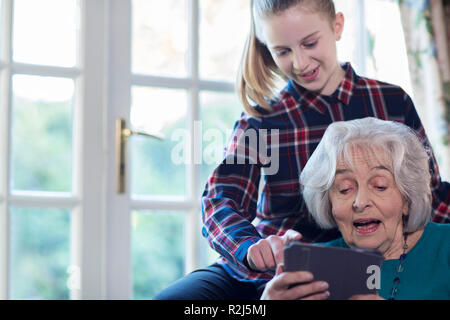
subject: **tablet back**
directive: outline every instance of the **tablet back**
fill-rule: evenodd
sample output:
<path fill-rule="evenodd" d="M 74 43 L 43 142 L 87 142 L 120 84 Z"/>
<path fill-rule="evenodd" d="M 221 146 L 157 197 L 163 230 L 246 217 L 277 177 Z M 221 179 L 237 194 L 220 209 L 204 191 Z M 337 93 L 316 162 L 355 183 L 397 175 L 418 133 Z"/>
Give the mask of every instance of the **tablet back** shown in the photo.
<path fill-rule="evenodd" d="M 379 286 L 381 265 L 383 258 L 379 252 L 368 249 L 350 249 L 307 244 L 296 241 L 292 241 L 284 249 L 284 257 L 285 271 L 310 271 L 314 276 L 314 281 L 326 281 L 329 285 L 330 299 L 335 300 L 347 299 L 353 295 L 358 294 L 377 294 L 376 287 Z"/>

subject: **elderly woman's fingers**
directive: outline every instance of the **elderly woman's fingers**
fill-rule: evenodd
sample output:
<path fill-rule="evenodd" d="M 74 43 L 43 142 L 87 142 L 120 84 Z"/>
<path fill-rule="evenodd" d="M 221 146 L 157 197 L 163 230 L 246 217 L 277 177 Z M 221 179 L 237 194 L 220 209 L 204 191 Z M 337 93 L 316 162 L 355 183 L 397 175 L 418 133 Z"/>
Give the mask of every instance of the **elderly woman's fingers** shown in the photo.
<path fill-rule="evenodd" d="M 327 290 L 328 286 L 327 282 L 318 281 L 304 284 L 296 284 L 291 287 L 284 287 L 284 291 L 282 288 L 276 287 L 274 288 L 279 290 L 279 297 L 284 300 L 323 300 L 329 298 L 329 293 Z"/>
<path fill-rule="evenodd" d="M 309 300 L 316 299 L 325 299 L 329 296 L 325 293 L 329 287 L 328 283 L 321 281 L 317 281 L 306 284 L 298 285 L 290 289 L 290 296 L 294 299 L 305 299 Z"/>
<path fill-rule="evenodd" d="M 279 293 L 277 294 L 281 299 L 290 300 L 294 300 L 306 298 L 312 299 L 317 298 L 328 298 L 320 294 L 325 294 L 325 293 L 329 286 L 325 281 L 318 281 L 312 282 L 314 278 L 312 273 L 305 271 L 298 271 L 296 272 L 287 272 L 277 275 L 274 279 L 270 281 L 270 288 Z"/>
<path fill-rule="evenodd" d="M 277 278 L 273 285 L 276 288 L 284 289 L 288 289 L 293 286 L 297 284 L 302 284 L 311 282 L 314 278 L 312 273 L 305 271 L 298 271 L 294 272 L 286 272 L 282 273 L 275 277 Z"/>
<path fill-rule="evenodd" d="M 303 300 L 325 300 L 329 298 L 330 294 L 330 292 L 329 291 L 325 291 L 317 294 L 312 295 L 302 299 Z"/>
<path fill-rule="evenodd" d="M 309 272 L 301 271 L 296 272 L 287 272 L 281 273 L 275 276 L 272 280 L 268 282 L 261 298 L 261 299 L 266 300 L 294 300 L 299 298 L 298 294 L 298 288 L 293 286 L 302 283 L 309 282 L 313 280 L 313 275 Z M 309 292 L 311 291 L 305 288 L 305 292 Z M 281 268 L 280 266 L 277 268 Z"/>

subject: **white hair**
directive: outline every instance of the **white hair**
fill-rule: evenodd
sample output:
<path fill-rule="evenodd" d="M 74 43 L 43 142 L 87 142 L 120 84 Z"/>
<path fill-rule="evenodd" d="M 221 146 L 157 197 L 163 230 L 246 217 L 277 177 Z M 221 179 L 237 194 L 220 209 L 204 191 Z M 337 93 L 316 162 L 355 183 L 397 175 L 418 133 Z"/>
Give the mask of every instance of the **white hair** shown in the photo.
<path fill-rule="evenodd" d="M 333 184 L 338 160 L 343 159 L 345 163 L 352 164 L 352 151 L 356 147 L 363 149 L 365 153 L 378 156 L 382 150 L 391 160 L 390 166 L 396 184 L 403 198 L 407 201 L 409 209 L 407 220 L 404 228 L 404 232 L 413 232 L 424 227 L 431 218 L 431 199 L 429 157 L 428 151 L 411 128 L 399 123 L 372 118 L 366 118 L 349 121 L 334 122 L 327 128 L 321 141 L 303 169 L 300 178 L 303 188 L 303 197 L 308 208 L 315 220 L 323 228 L 328 229 L 338 227 L 331 213 L 331 203 L 328 196 L 328 191 Z"/>

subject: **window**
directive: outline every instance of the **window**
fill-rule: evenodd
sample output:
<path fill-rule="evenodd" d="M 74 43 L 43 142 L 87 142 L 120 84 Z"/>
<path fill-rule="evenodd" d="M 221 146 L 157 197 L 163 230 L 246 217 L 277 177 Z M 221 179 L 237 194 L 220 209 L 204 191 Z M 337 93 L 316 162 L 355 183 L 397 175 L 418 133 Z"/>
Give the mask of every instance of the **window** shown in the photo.
<path fill-rule="evenodd" d="M 5 147 L 2 151 L 2 194 L 1 231 L 2 264 L 1 269 L 3 282 L 1 295 L 16 299 L 66 299 L 70 297 L 70 289 L 66 286 L 67 276 L 66 270 L 72 264 L 71 247 L 71 227 L 72 213 L 77 204 L 76 184 L 73 173 L 77 162 L 73 157 L 76 152 L 74 127 L 77 99 L 75 93 L 77 89 L 77 79 L 81 72 L 78 64 L 79 4 L 76 0 L 50 0 L 38 1 L 16 0 L 1 2 L 2 16 L 1 73 L 2 102 L 2 123 L 6 123 L 2 143 Z"/>
<path fill-rule="evenodd" d="M 86 162 L 90 163 L 93 170 L 98 168 L 87 157 L 100 159 L 98 152 L 88 152 L 87 147 L 100 148 L 100 144 L 90 146 L 82 141 L 87 136 L 98 134 L 89 128 L 83 118 L 87 108 L 96 103 L 94 96 L 88 92 L 89 82 L 97 71 L 90 65 L 98 63 L 84 48 L 89 39 L 84 32 L 90 21 L 83 12 L 93 11 L 86 2 L 75 0 L 2 0 L 0 4 L 1 13 L 0 62 L 0 119 L 2 128 L 0 158 L 0 298 L 21 299 L 75 299 L 81 297 L 82 282 L 89 283 L 89 277 L 96 276 L 95 270 L 101 268 L 100 259 L 86 257 L 98 248 L 93 240 L 90 248 L 82 243 L 90 242 L 92 233 L 98 233 L 99 224 L 95 225 L 96 230 L 91 233 L 83 224 L 91 225 L 96 214 L 95 203 L 89 200 L 89 185 L 100 195 L 101 183 L 94 175 L 86 179 Z M 83 280 L 79 275 L 83 268 L 87 274 Z M 89 118 L 97 120 L 95 111 L 89 114 Z M 88 285 L 84 285 L 85 293 L 91 291 Z M 91 263 L 97 266 L 92 268 L 84 267 Z"/>
<path fill-rule="evenodd" d="M 387 0 L 359 1 L 335 0 L 336 10 L 344 13 L 345 23 L 342 39 L 338 43 L 338 56 L 341 61 L 350 61 L 358 74 L 367 77 L 380 80 L 401 86 L 406 92 L 412 96 L 411 82 L 409 76 L 407 55 L 406 50 L 398 6 L 396 1 Z M 388 20 L 390 23 L 383 23 Z"/>

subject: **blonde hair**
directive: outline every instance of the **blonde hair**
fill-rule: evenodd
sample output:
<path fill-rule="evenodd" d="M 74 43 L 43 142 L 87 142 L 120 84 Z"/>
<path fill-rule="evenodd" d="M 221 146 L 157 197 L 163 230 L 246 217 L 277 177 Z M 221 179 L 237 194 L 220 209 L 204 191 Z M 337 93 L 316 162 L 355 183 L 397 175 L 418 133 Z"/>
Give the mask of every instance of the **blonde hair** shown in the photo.
<path fill-rule="evenodd" d="M 336 15 L 334 4 L 332 0 L 251 0 L 251 23 L 250 32 L 245 45 L 241 62 L 238 72 L 236 87 L 245 111 L 249 114 L 255 116 L 260 116 L 260 114 L 249 102 L 249 100 L 256 102 L 259 106 L 270 112 L 270 104 L 267 102 L 276 95 L 276 80 L 280 78 L 287 80 L 276 64 L 259 33 L 258 21 L 281 13 L 290 8 L 297 5 L 302 5 L 317 12 L 324 13 L 332 21 Z"/>

